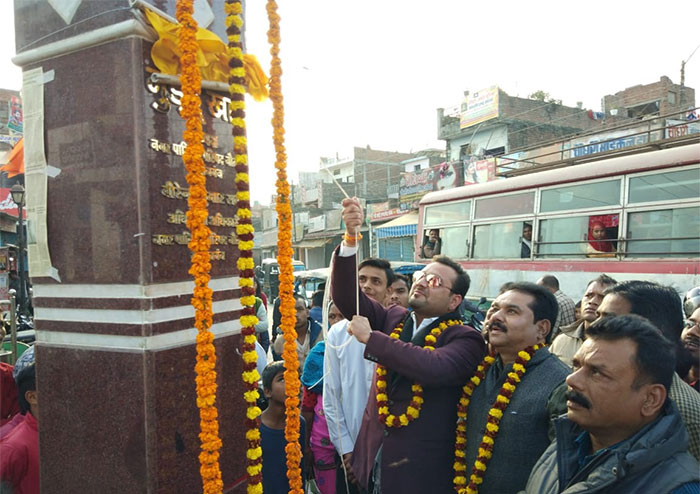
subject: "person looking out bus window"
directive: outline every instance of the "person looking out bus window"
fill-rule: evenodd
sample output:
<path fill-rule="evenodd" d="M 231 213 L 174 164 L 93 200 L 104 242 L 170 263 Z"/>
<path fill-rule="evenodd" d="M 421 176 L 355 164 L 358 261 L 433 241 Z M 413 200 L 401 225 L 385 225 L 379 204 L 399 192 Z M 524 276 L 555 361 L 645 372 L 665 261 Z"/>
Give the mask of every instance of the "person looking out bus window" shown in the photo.
<path fill-rule="evenodd" d="M 428 235 L 425 239 L 423 244 L 421 248 L 421 257 L 426 258 L 430 258 L 441 253 L 441 240 L 438 229 L 431 229 Z"/>
<path fill-rule="evenodd" d="M 595 221 L 590 224 L 589 228 L 588 243 L 586 247 L 586 251 L 587 257 L 614 257 L 615 248 L 612 242 L 608 240 L 606 227 L 601 221 Z"/>
<path fill-rule="evenodd" d="M 532 224 L 524 223 L 522 232 L 521 243 L 521 251 L 520 258 L 531 258 L 531 251 L 532 229 Z"/>

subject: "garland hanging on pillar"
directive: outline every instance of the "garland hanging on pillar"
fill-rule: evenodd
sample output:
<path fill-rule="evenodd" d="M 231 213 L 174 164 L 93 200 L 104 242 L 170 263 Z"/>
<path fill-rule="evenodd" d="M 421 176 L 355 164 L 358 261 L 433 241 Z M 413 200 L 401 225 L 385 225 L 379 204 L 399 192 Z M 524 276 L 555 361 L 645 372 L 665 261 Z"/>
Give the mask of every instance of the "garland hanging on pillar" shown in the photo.
<path fill-rule="evenodd" d="M 226 22 L 228 42 L 230 104 L 232 119 L 236 176 L 237 198 L 237 223 L 238 247 L 240 254 L 238 261 L 239 280 L 242 296 L 240 300 L 243 308 L 240 320 L 241 324 L 244 392 L 244 399 L 247 405 L 246 418 L 246 430 L 247 450 L 246 454 L 248 479 L 247 494 L 262 494 L 262 453 L 259 428 L 261 411 L 257 404 L 259 375 L 256 368 L 257 360 L 255 326 L 258 322 L 255 311 L 254 269 L 254 263 L 252 255 L 254 231 L 251 218 L 246 130 L 245 121 L 245 94 L 246 72 L 244 65 L 241 38 L 243 22 L 241 0 L 226 0 Z"/>
<path fill-rule="evenodd" d="M 273 105 L 273 138 L 276 156 L 275 165 L 277 172 L 277 197 L 276 208 L 278 215 L 278 251 L 277 260 L 280 267 L 279 281 L 280 305 L 284 343 L 283 355 L 285 368 L 286 416 L 285 436 L 286 440 L 287 474 L 291 494 L 303 494 L 300 465 L 301 457 L 301 450 L 299 442 L 300 420 L 299 400 L 300 386 L 295 324 L 296 316 L 293 288 L 292 210 L 290 204 L 290 188 L 286 172 L 286 153 L 284 145 L 284 111 L 281 84 L 281 61 L 279 57 L 280 34 L 279 17 L 277 13 L 277 3 L 273 0 L 268 0 L 266 7 L 269 21 L 268 40 L 271 46 L 270 95 Z"/>
<path fill-rule="evenodd" d="M 193 0 L 177 0 L 176 17 L 181 26 L 178 32 L 178 45 L 181 52 L 180 60 L 182 71 L 180 79 L 183 93 L 181 114 L 187 123 L 184 138 L 187 145 L 183 158 L 187 173 L 186 177 L 189 187 L 187 226 L 191 233 L 191 240 L 188 245 L 192 253 L 190 273 L 194 278 L 194 289 L 191 303 L 195 309 L 195 326 L 198 331 L 196 342 L 196 381 L 197 401 L 200 417 L 200 435 L 201 451 L 199 458 L 204 494 L 222 493 L 223 486 L 219 464 L 219 451 L 221 447 L 216 402 L 217 385 L 216 380 L 216 355 L 213 343 L 214 337 L 209 329 L 212 324 L 212 290 L 208 287 L 211 266 L 209 253 L 211 232 L 205 222 L 208 216 L 205 168 L 202 156 L 204 151 L 202 143 L 203 137 L 201 103 L 201 76 L 197 62 L 197 44 L 196 40 L 197 24 L 193 17 Z"/>

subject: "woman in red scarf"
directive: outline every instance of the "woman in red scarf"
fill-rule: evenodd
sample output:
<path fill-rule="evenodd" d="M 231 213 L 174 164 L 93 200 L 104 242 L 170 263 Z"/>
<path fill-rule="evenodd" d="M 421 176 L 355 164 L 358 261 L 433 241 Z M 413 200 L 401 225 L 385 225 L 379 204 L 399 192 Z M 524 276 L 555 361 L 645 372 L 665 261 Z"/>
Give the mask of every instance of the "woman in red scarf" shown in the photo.
<path fill-rule="evenodd" d="M 589 241 L 586 249 L 587 257 L 614 257 L 615 248 L 612 242 L 607 239 L 607 232 L 603 223 L 599 221 L 595 221 L 589 225 L 589 232 L 588 237 Z"/>

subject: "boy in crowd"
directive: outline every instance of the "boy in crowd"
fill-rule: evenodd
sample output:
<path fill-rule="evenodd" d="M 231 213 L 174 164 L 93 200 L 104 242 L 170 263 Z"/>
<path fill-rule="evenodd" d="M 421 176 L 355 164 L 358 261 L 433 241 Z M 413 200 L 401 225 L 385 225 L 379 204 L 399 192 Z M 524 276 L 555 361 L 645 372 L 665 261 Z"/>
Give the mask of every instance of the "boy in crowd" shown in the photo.
<path fill-rule="evenodd" d="M 286 456 L 285 449 L 287 443 L 284 435 L 285 423 L 285 398 L 284 367 L 283 362 L 272 362 L 265 367 L 262 376 L 264 394 L 268 402 L 267 408 L 262 412 L 260 429 L 261 441 L 261 446 L 263 453 L 263 465 L 262 474 L 263 492 L 270 494 L 285 494 L 290 491 L 287 476 Z M 305 420 L 300 416 L 299 442 L 303 452 L 303 439 L 305 435 Z M 304 472 L 303 459 L 300 469 Z"/>

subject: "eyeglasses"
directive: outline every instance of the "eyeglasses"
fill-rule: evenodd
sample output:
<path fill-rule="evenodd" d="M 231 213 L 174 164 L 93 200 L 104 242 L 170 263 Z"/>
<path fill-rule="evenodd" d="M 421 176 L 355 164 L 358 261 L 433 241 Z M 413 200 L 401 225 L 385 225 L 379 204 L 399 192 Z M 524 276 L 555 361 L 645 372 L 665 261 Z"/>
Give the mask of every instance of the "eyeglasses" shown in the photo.
<path fill-rule="evenodd" d="M 438 288 L 443 286 L 449 290 L 450 292 L 455 293 L 451 287 L 444 285 L 444 281 L 439 275 L 431 273 L 426 273 L 423 271 L 417 271 L 413 273 L 413 279 L 414 283 L 420 283 L 424 278 L 429 288 Z"/>

